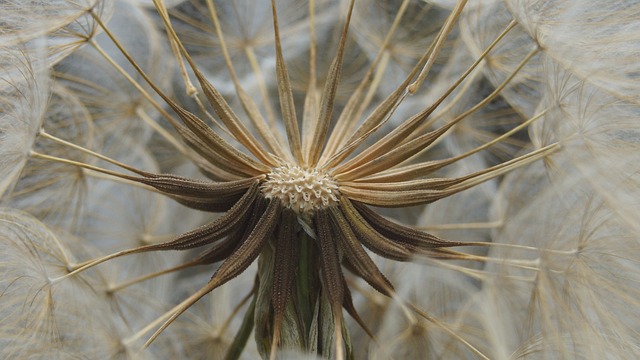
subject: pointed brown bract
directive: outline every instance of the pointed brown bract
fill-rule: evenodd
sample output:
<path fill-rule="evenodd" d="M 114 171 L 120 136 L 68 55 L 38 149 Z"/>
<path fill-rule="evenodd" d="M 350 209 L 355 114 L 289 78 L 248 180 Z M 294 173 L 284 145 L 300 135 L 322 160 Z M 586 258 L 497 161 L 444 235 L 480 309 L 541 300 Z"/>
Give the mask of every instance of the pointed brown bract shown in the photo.
<path fill-rule="evenodd" d="M 299 253 L 299 241 L 297 237 L 297 216 L 291 209 L 284 209 L 282 213 L 276 240 L 275 259 L 271 300 L 273 309 L 273 337 L 271 352 L 273 358 L 277 350 L 281 333 L 281 328 L 286 307 L 291 298 L 296 273 L 297 273 Z"/>
<path fill-rule="evenodd" d="M 277 76 L 278 92 L 283 120 L 285 127 L 290 149 L 298 164 L 303 162 L 302 147 L 300 136 L 298 123 L 291 85 L 288 72 L 283 55 L 277 13 L 275 0 L 271 0 L 273 19 L 275 37 L 276 59 L 276 72 Z"/>
<path fill-rule="evenodd" d="M 340 360 L 342 351 L 342 316 L 341 311 L 345 296 L 345 282 L 341 267 L 341 263 L 336 242 L 336 235 L 331 223 L 331 220 L 328 209 L 317 211 L 314 222 L 317 234 L 317 238 L 320 255 L 320 267 L 322 276 L 323 290 L 327 293 L 332 313 L 335 326 L 335 330 L 336 357 Z"/>
<path fill-rule="evenodd" d="M 233 207 L 222 216 L 214 221 L 195 230 L 180 236 L 176 239 L 167 243 L 151 246 L 150 250 L 173 249 L 186 249 L 198 247 L 209 244 L 225 236 L 246 224 L 252 209 L 259 200 L 258 187 L 257 182 Z"/>
<path fill-rule="evenodd" d="M 399 244 L 395 243 L 383 236 L 374 229 L 353 206 L 351 202 L 347 198 L 343 198 L 341 202 L 341 208 L 343 213 L 350 224 L 354 232 L 361 242 L 372 251 L 384 257 L 401 261 L 406 261 L 411 258 L 411 253 L 405 248 Z"/>
<path fill-rule="evenodd" d="M 314 167 L 317 163 L 323 148 L 331 120 L 338 86 L 342 69 L 342 64 L 344 56 L 347 37 L 355 0 L 351 0 L 349 7 L 347 16 L 341 36 L 337 54 L 330 67 L 329 72 L 329 76 L 326 81 L 320 105 L 320 110 L 314 131 L 312 136 L 310 136 L 311 142 L 309 160 L 308 158 L 307 163 Z"/>
<path fill-rule="evenodd" d="M 393 291 L 393 286 L 380 271 L 366 252 L 359 241 L 356 238 L 346 220 L 338 208 L 330 208 L 331 219 L 334 232 L 341 241 L 342 246 L 346 259 L 362 278 L 378 291 L 385 295 L 390 296 Z"/>

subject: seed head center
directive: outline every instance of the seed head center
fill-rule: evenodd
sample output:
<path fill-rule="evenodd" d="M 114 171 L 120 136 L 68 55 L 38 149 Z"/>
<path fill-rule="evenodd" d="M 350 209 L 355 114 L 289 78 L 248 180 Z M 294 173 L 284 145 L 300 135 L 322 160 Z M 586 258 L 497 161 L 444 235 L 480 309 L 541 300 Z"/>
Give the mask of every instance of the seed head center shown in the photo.
<path fill-rule="evenodd" d="M 316 210 L 326 208 L 338 203 L 339 193 L 337 183 L 327 174 L 320 172 L 315 169 L 304 169 L 298 166 L 292 165 L 283 165 L 272 170 L 268 175 L 261 187 L 263 193 L 266 198 L 276 198 L 280 200 L 283 205 L 292 209 L 299 214 L 310 214 Z"/>

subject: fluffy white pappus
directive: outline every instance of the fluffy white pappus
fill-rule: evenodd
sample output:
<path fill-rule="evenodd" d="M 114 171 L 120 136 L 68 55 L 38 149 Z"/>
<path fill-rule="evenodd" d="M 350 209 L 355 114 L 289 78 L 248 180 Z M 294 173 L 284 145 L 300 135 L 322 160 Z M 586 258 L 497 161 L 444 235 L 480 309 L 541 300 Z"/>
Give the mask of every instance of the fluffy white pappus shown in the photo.
<path fill-rule="evenodd" d="M 562 149 L 545 161 L 558 179 L 571 178 L 574 184 L 573 192 L 595 193 L 603 199 L 614 212 L 631 227 L 640 230 L 637 215 L 640 209 L 638 199 L 640 195 L 640 164 L 637 160 L 637 155 L 640 150 L 640 105 L 634 102 L 619 98 L 588 81 L 583 80 L 550 59 L 545 67 L 547 90 L 538 110 L 546 112 L 543 119 L 530 128 L 531 139 L 537 147 L 552 142 L 558 142 Z"/>
<path fill-rule="evenodd" d="M 14 188 L 5 195 L 7 203 L 14 207 L 30 213 L 49 225 L 68 229 L 72 229 L 82 211 L 82 205 L 88 190 L 85 173 L 80 169 L 63 164 L 44 160 L 32 157 L 27 162 Z M 77 97 L 59 83 L 54 83 L 52 87 L 48 105 L 45 112 L 44 129 L 46 133 L 84 147 L 91 147 L 94 140 L 94 128 L 92 120 L 87 110 Z M 85 162 L 89 161 L 86 154 L 71 151 L 67 147 L 46 139 L 38 138 L 33 147 L 39 153 L 61 157 L 77 159 Z"/>
<path fill-rule="evenodd" d="M 375 0 L 369 1 L 356 2 L 350 31 L 355 41 L 362 49 L 368 58 L 372 61 L 382 52 L 377 72 L 384 74 L 386 80 L 379 84 L 374 83 L 378 88 L 378 96 L 385 97 L 395 89 L 411 70 L 414 65 L 438 34 L 450 11 L 441 7 L 423 2 L 409 1 L 405 10 L 401 1 L 392 2 L 386 1 Z M 450 54 L 452 42 L 447 42 L 442 50 L 433 70 L 434 75 L 445 64 Z M 404 11 L 402 19 L 398 24 L 388 44 L 383 44 L 400 10 Z M 372 19 L 375 19 L 375 26 L 372 26 Z M 431 84 L 431 76 L 426 83 Z M 456 38 L 452 33 L 449 38 Z"/>
<path fill-rule="evenodd" d="M 19 175 L 28 158 L 38 131 L 41 126 L 49 92 L 49 80 L 45 71 L 38 66 L 34 58 L 28 54 L 42 53 L 42 47 L 38 50 L 34 48 L 28 53 L 25 47 L 20 47 L 10 48 L 0 47 L 0 172 L 3 176 L 0 180 L 0 197 L 11 187 Z"/>
<path fill-rule="evenodd" d="M 0 324 L 0 358 L 56 358 L 59 354 L 62 359 L 74 358 L 137 359 L 153 358 L 154 354 L 177 354 L 176 346 L 170 340 L 154 344 L 148 353 L 139 353 L 142 346 L 141 340 L 132 338 L 132 334 L 154 318 L 139 318 L 153 310 L 156 315 L 166 304 L 158 304 L 154 297 L 140 291 L 134 292 L 121 291 L 116 294 L 106 292 L 105 277 L 101 271 L 94 269 L 68 277 L 70 269 L 77 266 L 76 256 L 84 258 L 91 252 L 81 240 L 69 235 L 57 236 L 44 225 L 30 215 L 14 209 L 0 208 L 0 270 L 4 276 L 0 280 L 0 314 L 3 320 Z M 126 307 L 135 307 L 135 313 Z"/>
<path fill-rule="evenodd" d="M 3 28 L 0 32 L 0 44 L 7 46 L 14 46 L 36 41 L 40 38 L 46 38 L 47 43 L 46 48 L 47 55 L 46 60 L 47 65 L 52 65 L 58 62 L 91 39 L 98 31 L 97 24 L 89 12 L 89 9 L 105 19 L 109 18 L 113 12 L 113 1 L 93 0 L 10 0 L 0 3 L 0 11 L 3 15 Z"/>
<path fill-rule="evenodd" d="M 393 300 L 380 322 L 376 333 L 377 343 L 371 344 L 371 359 L 421 359 L 444 358 L 469 359 L 478 358 L 478 350 L 468 344 L 473 328 L 465 328 L 465 324 L 458 319 L 460 313 L 464 311 L 467 303 L 479 290 L 478 282 L 474 278 L 456 270 L 456 266 L 449 268 L 439 261 L 431 261 L 431 264 L 402 264 L 397 267 L 401 268 L 397 278 L 403 280 L 396 285 L 399 297 L 409 304 L 418 308 L 426 317 L 413 313 L 408 313 Z"/>
<path fill-rule="evenodd" d="M 461 38 L 472 54 L 471 59 L 477 59 L 482 53 L 507 27 L 514 18 L 502 1 L 488 0 L 481 0 L 476 2 L 470 2 L 461 17 L 460 26 Z M 490 52 L 482 66 L 482 72 L 496 88 L 510 77 L 529 53 L 536 50 L 538 46 L 521 25 L 519 24 L 510 30 L 495 48 Z M 540 64 L 541 55 L 538 53 L 528 60 L 500 94 L 506 101 L 525 117 L 534 116 L 536 107 L 542 96 L 543 82 Z"/>
<path fill-rule="evenodd" d="M 96 127 L 96 134 L 117 138 L 124 133 L 136 138 L 141 142 L 146 142 L 153 132 L 152 127 L 158 127 L 157 121 L 158 113 L 153 104 L 149 103 L 133 84 L 124 77 L 122 72 L 129 76 L 143 89 L 149 94 L 153 92 L 104 32 L 94 37 L 90 46 L 81 47 L 55 66 L 56 75 L 72 93 L 76 95 L 89 111 Z M 163 42 L 159 33 L 150 17 L 144 10 L 128 1 L 110 1 L 119 16 L 111 18 L 101 18 L 121 44 L 144 70 L 157 86 L 169 93 L 168 88 L 173 76 L 174 63 L 171 56 L 167 55 L 169 45 Z M 160 98 L 156 95 L 150 95 L 157 103 Z M 121 73 L 114 64 L 122 69 Z"/>
<path fill-rule="evenodd" d="M 230 282 L 220 287 L 217 292 L 211 293 L 193 306 L 185 313 L 185 317 L 177 319 L 175 325 L 175 336 L 183 349 L 185 358 L 192 359 L 203 359 L 221 360 L 225 359 L 237 335 L 248 312 L 251 312 L 251 299 L 247 298 L 248 291 L 254 284 L 254 277 L 245 272 L 237 278 L 237 282 Z M 209 280 L 211 276 L 211 269 L 207 267 L 201 267 L 199 273 L 188 277 L 189 281 L 176 282 L 178 289 L 174 292 L 182 296 L 191 293 Z M 249 340 L 241 359 L 259 358 L 255 343 Z"/>
<path fill-rule="evenodd" d="M 3 275 L 0 281 L 1 306 L 0 311 L 3 320 L 0 326 L 2 332 L 12 335 L 0 338 L 0 358 L 27 358 L 31 348 L 37 349 L 48 345 L 64 345 L 74 349 L 81 349 L 89 344 L 89 338 L 82 333 L 104 319 L 100 315 L 100 302 L 89 284 L 92 278 L 87 274 L 62 280 L 74 263 L 73 256 L 57 237 L 39 221 L 27 214 L 17 210 L 2 208 L 0 212 L 0 270 Z M 87 327 L 78 327 L 79 322 Z"/>
<path fill-rule="evenodd" d="M 247 0 L 229 1 L 213 0 L 223 38 L 219 37 L 205 2 L 198 0 L 187 0 L 175 5 L 170 11 L 173 25 L 179 37 L 200 68 L 221 93 L 230 97 L 235 96 L 235 88 L 221 49 L 224 40 L 235 72 L 243 88 L 256 99 L 267 101 L 267 89 L 274 79 L 275 73 L 272 74 L 275 63 L 273 24 L 271 18 L 271 6 L 269 2 Z M 289 59 L 298 57 L 308 46 L 308 3 L 294 0 L 278 0 L 277 5 L 279 25 L 281 30 L 283 51 Z M 318 12 L 336 8 L 330 4 L 334 0 L 317 0 L 316 5 Z M 332 19 L 319 15 L 316 21 L 325 22 Z M 267 113 L 274 110 L 267 107 Z"/>
<path fill-rule="evenodd" d="M 484 300 L 478 301 L 478 306 L 486 311 L 472 311 L 488 332 L 496 335 L 490 346 L 502 345 L 503 350 L 499 357 L 572 358 L 587 356 L 598 358 L 637 358 L 640 354 L 637 342 L 640 320 L 640 267 L 637 260 L 640 256 L 637 230 L 627 224 L 617 213 L 614 203 L 597 193 L 581 187 L 579 176 L 558 178 L 541 163 L 510 173 L 502 184 L 498 205 L 505 218 L 504 226 L 494 231 L 494 240 L 497 245 L 491 248 L 490 256 L 504 261 L 490 265 L 487 269 L 497 275 L 483 286 Z M 568 165 L 555 158 L 556 166 L 567 169 Z"/>
<path fill-rule="evenodd" d="M 580 78 L 617 96 L 637 103 L 640 102 L 640 84 L 638 59 L 640 55 L 640 3 L 633 0 L 612 0 L 608 1 L 586 0 L 582 1 L 564 0 L 508 0 L 507 3 L 514 16 L 541 47 L 547 55 Z"/>
<path fill-rule="evenodd" d="M 167 213 L 168 203 L 173 201 L 145 188 L 136 187 L 127 182 L 123 183 L 115 181 L 111 178 L 104 178 L 90 171 L 86 176 L 86 185 L 90 195 L 85 198 L 82 204 L 83 211 L 77 219 L 77 233 L 98 249 L 102 255 L 108 254 L 129 248 L 158 243 L 172 239 L 177 228 L 167 229 L 164 225 L 168 218 L 181 215 Z M 108 280 L 112 286 L 152 273 L 172 267 L 182 261 L 184 253 L 160 252 L 152 252 L 123 258 L 113 261 L 118 264 L 118 270 L 108 275 Z M 132 166 L 150 171 L 157 171 L 158 167 L 152 155 L 134 139 L 121 134 L 119 141 L 106 144 L 101 148 L 100 152 Z M 158 299 L 166 301 L 173 276 L 167 275 L 138 283 L 135 288 L 144 289 Z M 115 169 L 111 164 L 104 167 Z M 183 217 L 190 214 L 182 212 Z"/>

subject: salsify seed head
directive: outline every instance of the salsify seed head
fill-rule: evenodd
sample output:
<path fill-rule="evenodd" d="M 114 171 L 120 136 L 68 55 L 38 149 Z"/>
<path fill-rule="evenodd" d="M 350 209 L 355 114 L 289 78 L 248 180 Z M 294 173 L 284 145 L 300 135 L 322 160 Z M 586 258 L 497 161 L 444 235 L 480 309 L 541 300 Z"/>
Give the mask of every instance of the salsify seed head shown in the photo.
<path fill-rule="evenodd" d="M 335 180 L 329 175 L 314 169 L 305 169 L 299 166 L 287 164 L 275 168 L 270 172 L 261 187 L 262 192 L 267 199 L 277 198 L 281 201 L 282 205 L 293 210 L 299 214 L 310 214 L 317 210 L 326 208 L 337 204 L 339 196 L 338 186 Z"/>

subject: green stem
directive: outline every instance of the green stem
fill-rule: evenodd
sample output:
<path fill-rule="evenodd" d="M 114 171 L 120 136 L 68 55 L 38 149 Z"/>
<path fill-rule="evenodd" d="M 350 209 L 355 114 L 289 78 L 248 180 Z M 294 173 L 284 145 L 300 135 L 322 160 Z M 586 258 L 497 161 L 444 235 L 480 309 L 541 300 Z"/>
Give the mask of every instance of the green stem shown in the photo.
<path fill-rule="evenodd" d="M 254 319 L 256 300 L 257 296 L 253 296 L 252 302 L 247 310 L 240 328 L 228 350 L 224 360 L 235 360 L 240 358 L 241 353 L 242 353 L 253 330 L 254 326 Z"/>

